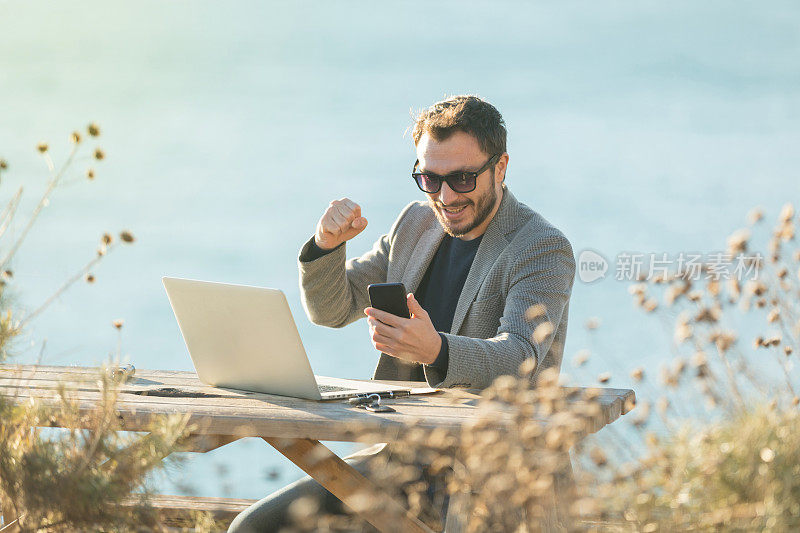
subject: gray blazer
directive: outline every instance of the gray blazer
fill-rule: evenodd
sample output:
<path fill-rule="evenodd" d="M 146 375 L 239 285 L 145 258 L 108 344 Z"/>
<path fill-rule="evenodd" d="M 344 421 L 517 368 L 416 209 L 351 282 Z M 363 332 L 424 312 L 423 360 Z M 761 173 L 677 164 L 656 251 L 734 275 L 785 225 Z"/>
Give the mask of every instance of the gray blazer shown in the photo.
<path fill-rule="evenodd" d="M 570 243 L 562 233 L 536 212 L 518 201 L 505 187 L 499 209 L 485 232 L 457 303 L 451 331 L 445 333 L 449 346 L 449 363 L 445 376 L 431 366 L 423 365 L 426 380 L 431 386 L 446 387 L 458 386 L 484 388 L 500 375 L 516 374 L 519 366 L 525 359 L 534 357 L 537 363 L 533 381 L 544 368 L 560 368 L 567 326 L 569 300 L 575 273 L 575 261 Z M 368 284 L 384 282 L 402 282 L 408 291 L 415 292 L 445 233 L 432 210 L 425 202 L 413 202 L 404 209 L 387 234 L 381 237 L 367 254 L 346 261 L 346 246 L 341 246 L 325 256 L 306 262 L 298 261 L 303 305 L 311 322 L 330 327 L 342 327 L 364 316 L 363 309 L 369 306 Z M 417 365 L 381 353 L 373 379 L 409 380 Z M 553 333 L 538 341 L 533 338 L 534 328 L 545 320 L 553 325 Z M 546 306 L 546 316 L 531 321 L 526 318 L 526 310 L 538 302 Z"/>

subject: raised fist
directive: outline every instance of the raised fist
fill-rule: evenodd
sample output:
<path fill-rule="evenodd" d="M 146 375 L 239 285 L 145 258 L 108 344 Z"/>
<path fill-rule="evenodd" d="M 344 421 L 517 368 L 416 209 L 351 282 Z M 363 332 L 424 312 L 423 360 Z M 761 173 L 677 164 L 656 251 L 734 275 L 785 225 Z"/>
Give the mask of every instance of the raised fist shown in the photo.
<path fill-rule="evenodd" d="M 322 250 L 331 250 L 344 242 L 353 238 L 365 229 L 367 225 L 367 220 L 361 216 L 361 209 L 359 205 L 347 198 L 331 201 L 328 208 L 318 222 L 315 237 L 315 242 Z"/>

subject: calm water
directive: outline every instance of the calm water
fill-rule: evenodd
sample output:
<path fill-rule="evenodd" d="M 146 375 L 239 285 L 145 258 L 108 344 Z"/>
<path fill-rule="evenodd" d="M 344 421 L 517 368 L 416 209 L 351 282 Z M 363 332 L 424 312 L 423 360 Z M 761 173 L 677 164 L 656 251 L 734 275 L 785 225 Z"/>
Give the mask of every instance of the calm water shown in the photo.
<path fill-rule="evenodd" d="M 361 2 L 142 2 L 124 3 L 0 2 L 0 153 L 12 166 L 0 185 L 3 199 L 24 184 L 26 215 L 43 189 L 45 168 L 33 146 L 46 139 L 58 158 L 68 151 L 67 133 L 97 119 L 108 159 L 98 165 L 95 183 L 81 182 L 60 189 L 15 261 L 15 284 L 21 304 L 34 307 L 91 257 L 101 232 L 129 228 L 139 238 L 135 246 L 114 251 L 96 271 L 97 283 L 76 286 L 36 321 L 19 359 L 33 361 L 46 338 L 45 363 L 94 365 L 116 349 L 117 337 L 110 320 L 125 318 L 121 347 L 138 368 L 192 369 L 159 278 L 169 275 L 278 287 L 286 291 L 316 373 L 367 378 L 376 360 L 363 321 L 338 331 L 313 326 L 302 313 L 297 286 L 296 253 L 330 199 L 347 196 L 360 203 L 370 226 L 348 246 L 351 254 L 366 251 L 406 203 L 422 197 L 407 175 L 415 157 L 408 133 L 412 112 L 452 93 L 478 93 L 496 105 L 507 120 L 511 158 L 507 182 L 515 195 L 565 231 L 576 252 L 590 247 L 611 258 L 621 251 L 666 252 L 719 250 L 750 208 L 760 204 L 774 213 L 786 201 L 798 202 L 800 150 L 800 9 L 795 2 L 574 2 L 403 3 L 401 7 Z M 628 386 L 627 370 L 640 363 L 655 368 L 666 355 L 666 337 L 657 323 L 634 310 L 623 283 L 608 279 L 589 285 L 575 282 L 565 359 L 588 345 L 599 352 L 581 374 L 564 365 L 577 381 L 590 384 L 599 371 L 612 369 L 616 386 Z M 189 482 L 202 494 L 257 498 L 300 474 L 262 442 L 246 440 L 202 456 L 188 456 L 185 470 L 158 481 L 165 492 L 179 492 Z M 583 325 L 593 315 L 603 320 L 595 339 L 590 339 Z M 264 475 L 277 467 L 282 475 L 276 481 Z M 76 180 L 90 161 L 75 165 Z"/>

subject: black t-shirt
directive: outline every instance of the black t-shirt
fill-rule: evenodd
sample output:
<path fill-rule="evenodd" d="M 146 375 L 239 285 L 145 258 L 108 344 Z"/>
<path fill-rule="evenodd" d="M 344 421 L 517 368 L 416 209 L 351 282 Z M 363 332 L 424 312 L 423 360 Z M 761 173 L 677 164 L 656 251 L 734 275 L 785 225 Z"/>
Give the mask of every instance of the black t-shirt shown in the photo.
<path fill-rule="evenodd" d="M 456 306 L 478 248 L 482 237 L 467 241 L 445 235 L 414 295 L 429 315 L 434 326 L 442 338 L 442 348 L 436 360 L 432 365 L 438 369 L 444 378 L 447 372 L 449 353 L 446 338 L 441 332 L 450 333 Z M 424 375 L 420 372 L 419 379 L 424 381 Z"/>

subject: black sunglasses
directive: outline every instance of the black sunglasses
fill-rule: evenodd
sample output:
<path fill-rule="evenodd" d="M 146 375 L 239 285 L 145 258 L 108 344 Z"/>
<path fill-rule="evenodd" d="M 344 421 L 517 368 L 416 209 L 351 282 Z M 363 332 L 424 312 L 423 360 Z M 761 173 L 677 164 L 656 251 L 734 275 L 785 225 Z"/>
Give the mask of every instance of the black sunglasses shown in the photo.
<path fill-rule="evenodd" d="M 466 193 L 474 191 L 476 187 L 476 178 L 488 168 L 496 163 L 501 154 L 496 154 L 491 157 L 481 168 L 473 172 L 464 171 L 451 173 L 445 176 L 440 176 L 430 172 L 415 172 L 420 161 L 416 161 L 412 170 L 412 177 L 423 192 L 430 194 L 434 194 L 439 192 L 443 182 L 447 182 L 448 186 L 455 192 L 460 193 Z"/>

